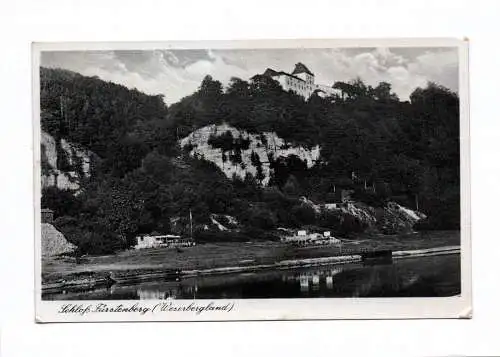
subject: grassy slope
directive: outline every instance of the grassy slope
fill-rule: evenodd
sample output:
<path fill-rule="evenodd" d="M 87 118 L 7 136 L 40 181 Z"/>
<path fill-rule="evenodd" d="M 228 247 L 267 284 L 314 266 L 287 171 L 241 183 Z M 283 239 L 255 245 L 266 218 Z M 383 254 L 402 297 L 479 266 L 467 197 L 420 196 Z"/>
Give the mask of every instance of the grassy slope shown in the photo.
<path fill-rule="evenodd" d="M 125 251 L 114 255 L 90 257 L 78 265 L 71 260 L 59 259 L 48 259 L 42 261 L 42 278 L 44 283 L 56 281 L 62 278 L 71 279 L 72 274 L 86 272 L 98 276 L 110 271 L 114 271 L 120 274 L 153 272 L 171 268 L 179 268 L 184 270 L 205 269 L 220 267 L 265 264 L 271 264 L 280 260 L 325 257 L 362 249 L 383 249 L 404 250 L 421 249 L 456 245 L 460 245 L 460 235 L 458 231 L 440 231 L 430 233 L 414 234 L 403 236 L 382 236 L 375 239 L 351 241 L 345 242 L 341 248 L 333 246 L 313 247 L 294 247 L 280 242 L 244 243 L 222 243 L 206 244 L 184 249 L 182 253 L 170 248 Z"/>

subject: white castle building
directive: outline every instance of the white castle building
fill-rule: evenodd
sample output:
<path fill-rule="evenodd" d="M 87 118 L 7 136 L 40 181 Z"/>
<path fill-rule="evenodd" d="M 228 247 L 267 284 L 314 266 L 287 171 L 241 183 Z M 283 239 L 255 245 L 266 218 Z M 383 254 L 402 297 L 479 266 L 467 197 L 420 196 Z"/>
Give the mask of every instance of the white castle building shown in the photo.
<path fill-rule="evenodd" d="M 340 91 L 329 86 L 317 84 L 315 82 L 315 76 L 304 64 L 299 62 L 295 66 L 294 70 L 291 74 L 281 71 L 277 71 L 270 68 L 267 68 L 263 75 L 270 77 L 275 80 L 278 81 L 285 91 L 289 91 L 290 90 L 307 99 L 314 93 L 316 93 L 322 96 L 326 96 L 334 94 L 340 94 Z"/>

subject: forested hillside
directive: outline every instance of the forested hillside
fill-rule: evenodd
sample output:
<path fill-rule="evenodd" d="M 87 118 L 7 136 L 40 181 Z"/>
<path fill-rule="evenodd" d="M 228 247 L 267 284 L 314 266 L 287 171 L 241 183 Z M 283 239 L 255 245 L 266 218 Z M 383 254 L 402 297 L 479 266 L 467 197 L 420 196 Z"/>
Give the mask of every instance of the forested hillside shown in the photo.
<path fill-rule="evenodd" d="M 129 246 L 138 233 L 171 232 L 174 222 L 185 221 L 192 210 L 198 240 L 267 238 L 276 227 L 324 226 L 346 236 L 365 227 L 358 222 L 316 213 L 300 199 L 303 195 L 314 202 L 327 203 L 335 199 L 334 191 L 343 188 L 354 190 L 354 199 L 374 207 L 384 207 L 390 200 L 421 211 L 429 217 L 417 224 L 423 229 L 456 229 L 460 226 L 459 169 L 459 100 L 455 93 L 431 83 L 425 88 L 416 89 L 408 102 L 400 102 L 386 82 L 372 89 L 359 80 L 334 85 L 343 92 L 339 97 L 312 97 L 307 101 L 292 93 L 284 92 L 278 84 L 267 77 L 256 76 L 249 82 L 234 78 L 227 88 L 207 75 L 198 91 L 167 108 L 161 96 L 148 96 L 136 90 L 63 70 L 41 68 L 41 128 L 57 140 L 62 138 L 96 153 L 101 160 L 77 196 L 53 187 L 42 191 L 42 206 L 55 209 L 57 228 L 84 253 L 110 252 Z M 213 163 L 188 155 L 188 148 L 180 149 L 179 141 L 196 130 L 210 125 L 225 124 L 255 134 L 274 132 L 292 146 L 321 147 L 318 162 L 311 168 L 295 156 L 272 163 L 272 173 L 268 187 L 263 187 L 252 174 L 242 179 L 230 179 Z M 231 215 L 238 220 L 240 228 L 231 235 L 214 234 L 209 226 L 211 214 Z M 221 141 L 214 137 L 212 141 L 221 151 L 235 156 L 243 143 L 233 138 Z"/>
<path fill-rule="evenodd" d="M 62 137 L 70 142 L 79 144 L 96 154 L 103 159 L 101 170 L 119 177 L 140 166 L 141 158 L 155 148 L 166 153 L 173 144 L 175 139 L 171 134 L 171 130 L 165 126 L 167 111 L 162 96 L 148 96 L 134 89 L 129 89 L 123 86 L 100 80 L 96 77 L 87 77 L 65 70 L 41 68 L 40 74 L 41 90 L 40 94 L 41 110 L 41 125 L 43 130 L 53 136 L 56 141 Z"/>
<path fill-rule="evenodd" d="M 197 92 L 169 108 L 169 119 L 184 137 L 197 128 L 216 123 L 225 123 L 252 133 L 273 132 L 293 144 L 309 147 L 321 145 L 321 160 L 312 170 L 305 170 L 303 165 L 298 164 L 275 168 L 275 178 L 281 189 L 289 176 L 293 175 L 301 183 L 299 192 L 313 199 L 321 201 L 330 195 L 333 185 L 355 189 L 361 183 L 374 188 L 376 199 L 394 198 L 413 208 L 417 208 L 431 216 L 432 226 L 459 228 L 459 188 L 460 169 L 459 132 L 459 99 L 456 93 L 432 83 L 425 88 L 417 88 L 412 94 L 409 102 L 401 102 L 391 90 L 390 84 L 384 82 L 373 88 L 356 79 L 348 83 L 338 82 L 334 86 L 342 91 L 342 96 L 323 98 L 315 95 L 306 102 L 302 97 L 283 91 L 278 83 L 265 76 L 256 76 L 249 82 L 234 78 L 227 89 L 223 90 L 221 83 L 207 76 Z M 360 190 L 358 196 L 367 196 L 366 191 Z"/>

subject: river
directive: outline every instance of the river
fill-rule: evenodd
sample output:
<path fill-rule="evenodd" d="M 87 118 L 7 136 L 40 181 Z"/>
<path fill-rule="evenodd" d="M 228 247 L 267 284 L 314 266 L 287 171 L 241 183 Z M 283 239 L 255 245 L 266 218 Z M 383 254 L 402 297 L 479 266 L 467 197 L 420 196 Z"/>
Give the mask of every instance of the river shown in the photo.
<path fill-rule="evenodd" d="M 225 298 L 230 299 L 253 298 L 299 298 L 332 297 L 342 298 L 349 297 L 440 297 L 460 294 L 460 254 L 400 259 L 388 264 L 375 265 L 350 264 L 283 270 L 195 277 L 183 279 L 179 282 L 161 281 L 144 282 L 136 285 L 122 285 L 116 284 L 110 287 L 83 291 L 66 291 L 55 294 L 44 294 L 43 300 L 127 300 L 150 299 L 210 299 Z"/>

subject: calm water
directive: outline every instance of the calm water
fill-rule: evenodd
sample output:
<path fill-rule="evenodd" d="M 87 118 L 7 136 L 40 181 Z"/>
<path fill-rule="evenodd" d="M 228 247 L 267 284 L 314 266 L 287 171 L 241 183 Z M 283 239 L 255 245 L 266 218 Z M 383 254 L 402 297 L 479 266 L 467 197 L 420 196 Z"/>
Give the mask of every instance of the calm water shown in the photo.
<path fill-rule="evenodd" d="M 111 299 L 115 300 L 158 299 L 172 298 L 183 299 L 248 298 L 290 298 L 323 297 L 435 297 L 456 295 L 460 293 L 460 254 L 452 255 L 395 260 L 392 264 L 369 266 L 358 264 L 338 265 L 304 269 L 298 269 L 212 276 L 185 279 L 179 282 L 158 281 L 141 283 L 136 285 L 120 285 L 88 291 L 67 291 L 62 293 L 44 295 L 42 299 L 53 300 L 100 300 Z"/>

